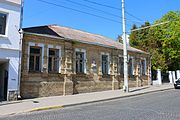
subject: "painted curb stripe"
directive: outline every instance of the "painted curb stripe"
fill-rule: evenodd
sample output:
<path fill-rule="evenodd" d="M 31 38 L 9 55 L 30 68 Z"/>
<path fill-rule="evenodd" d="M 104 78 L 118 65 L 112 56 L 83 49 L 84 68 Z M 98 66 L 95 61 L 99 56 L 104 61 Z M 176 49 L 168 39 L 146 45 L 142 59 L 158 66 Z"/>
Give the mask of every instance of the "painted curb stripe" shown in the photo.
<path fill-rule="evenodd" d="M 30 112 L 38 111 L 47 110 L 54 109 L 63 108 L 63 106 L 50 106 L 48 107 L 43 107 L 31 109 Z"/>

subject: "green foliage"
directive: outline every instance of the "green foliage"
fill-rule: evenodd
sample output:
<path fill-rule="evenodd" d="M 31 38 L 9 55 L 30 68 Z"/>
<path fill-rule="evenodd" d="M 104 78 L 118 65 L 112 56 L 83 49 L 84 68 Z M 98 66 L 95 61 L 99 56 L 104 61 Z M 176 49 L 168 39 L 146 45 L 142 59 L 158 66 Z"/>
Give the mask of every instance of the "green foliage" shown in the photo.
<path fill-rule="evenodd" d="M 150 53 L 152 56 L 152 68 L 154 69 L 171 70 L 175 70 L 180 69 L 180 11 L 175 11 L 177 12 L 171 11 L 170 11 L 160 19 L 154 22 L 154 24 L 162 23 L 167 22 L 167 23 L 152 27 L 135 31 L 133 31 L 130 35 L 130 45 L 137 48 L 145 51 Z M 149 21 L 148 23 L 147 21 L 145 24 L 140 27 L 141 28 L 145 27 L 150 25 Z M 135 25 L 133 25 L 131 30 L 139 28 Z"/>

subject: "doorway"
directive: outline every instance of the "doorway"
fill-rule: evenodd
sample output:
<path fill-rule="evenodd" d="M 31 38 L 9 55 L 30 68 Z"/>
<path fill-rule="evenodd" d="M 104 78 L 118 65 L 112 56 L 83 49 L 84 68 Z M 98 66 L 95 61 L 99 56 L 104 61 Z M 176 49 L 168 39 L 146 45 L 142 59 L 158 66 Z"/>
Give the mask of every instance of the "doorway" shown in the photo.
<path fill-rule="evenodd" d="M 6 101 L 7 99 L 8 84 L 8 70 L 7 72 L 8 68 L 8 63 L 6 62 L 0 62 L 0 101 Z"/>
<path fill-rule="evenodd" d="M 4 73 L 4 90 L 3 97 L 4 95 L 3 99 L 6 101 L 7 100 L 7 96 L 8 84 L 8 71 L 5 70 Z"/>

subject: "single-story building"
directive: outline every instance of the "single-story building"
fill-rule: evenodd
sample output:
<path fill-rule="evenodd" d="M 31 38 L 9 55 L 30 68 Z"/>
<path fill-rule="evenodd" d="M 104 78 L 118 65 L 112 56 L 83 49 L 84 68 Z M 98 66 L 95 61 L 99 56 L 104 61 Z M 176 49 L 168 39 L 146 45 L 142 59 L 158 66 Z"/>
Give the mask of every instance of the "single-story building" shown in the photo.
<path fill-rule="evenodd" d="M 23 37 L 22 56 L 22 65 L 21 88 L 21 94 L 22 98 L 44 97 L 46 96 L 69 95 L 81 93 L 100 91 L 109 90 L 121 89 L 123 85 L 123 44 L 106 37 L 70 28 L 56 25 L 48 25 L 46 26 L 42 26 L 26 28 L 23 29 L 24 33 Z M 128 47 L 128 59 L 129 87 L 134 87 L 148 85 L 150 82 L 150 72 L 151 68 L 150 63 L 150 55 L 143 51 L 130 47 Z"/>

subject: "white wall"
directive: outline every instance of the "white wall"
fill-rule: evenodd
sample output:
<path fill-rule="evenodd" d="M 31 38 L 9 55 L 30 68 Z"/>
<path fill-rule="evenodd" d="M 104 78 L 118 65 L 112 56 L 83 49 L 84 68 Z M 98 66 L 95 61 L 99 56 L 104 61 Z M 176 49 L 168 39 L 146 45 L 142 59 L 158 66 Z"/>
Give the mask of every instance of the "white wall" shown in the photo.
<path fill-rule="evenodd" d="M 19 51 L 14 51 L 16 50 L 12 51 L 13 50 L 0 49 L 0 62 L 2 58 L 4 61 L 4 59 L 9 60 L 8 73 L 9 71 L 8 82 L 8 89 L 9 91 L 13 90 L 17 90 L 18 88 L 17 83 L 18 85 L 18 68 L 19 62 L 19 58 L 18 54 L 19 56 Z"/>
<path fill-rule="evenodd" d="M 6 35 L 0 35 L 0 61 L 3 60 L 9 60 L 8 73 L 9 71 L 8 80 L 8 91 L 11 91 L 18 90 L 18 75 L 19 57 L 19 46 L 20 36 L 18 31 L 20 23 L 20 5 L 16 4 L 14 4 L 6 2 L 0 2 L 0 12 L 5 13 L 7 13 L 7 20 L 6 31 Z"/>
<path fill-rule="evenodd" d="M 8 14 L 7 16 L 6 35 L 4 36 L 0 35 L 0 48 L 17 49 L 19 49 L 19 44 L 20 36 L 18 32 L 20 21 L 20 6 L 16 5 L 12 6 L 12 4 L 8 4 L 10 5 L 4 3 L 0 3 L 0 12 L 6 13 Z"/>

